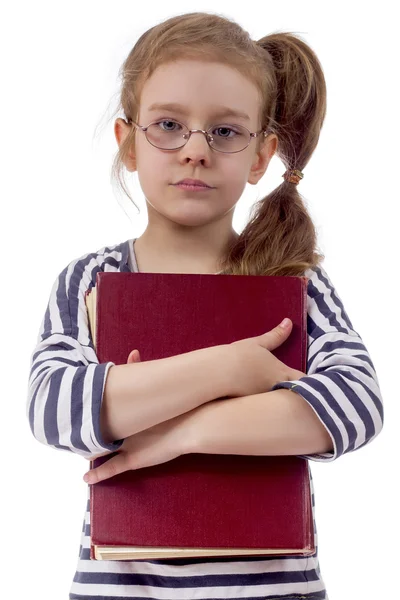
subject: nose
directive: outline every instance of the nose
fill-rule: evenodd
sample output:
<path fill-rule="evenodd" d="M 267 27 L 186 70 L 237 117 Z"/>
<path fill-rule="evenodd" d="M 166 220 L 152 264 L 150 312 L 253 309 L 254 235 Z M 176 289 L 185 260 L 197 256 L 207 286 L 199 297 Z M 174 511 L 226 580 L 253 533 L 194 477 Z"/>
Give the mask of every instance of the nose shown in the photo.
<path fill-rule="evenodd" d="M 198 161 L 209 158 L 210 152 L 212 152 L 207 140 L 206 135 L 202 130 L 199 129 L 191 131 L 190 136 L 186 143 L 180 150 L 182 157 L 188 157 L 192 160 Z"/>

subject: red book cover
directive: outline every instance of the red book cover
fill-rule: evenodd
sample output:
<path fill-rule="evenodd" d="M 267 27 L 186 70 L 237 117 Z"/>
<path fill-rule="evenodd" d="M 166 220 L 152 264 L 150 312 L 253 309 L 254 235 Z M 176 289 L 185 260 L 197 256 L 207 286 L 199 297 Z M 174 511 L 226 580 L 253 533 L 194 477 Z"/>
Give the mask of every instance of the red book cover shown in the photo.
<path fill-rule="evenodd" d="M 188 454 L 162 464 L 126 472 L 90 486 L 91 558 L 108 560 L 245 555 L 309 555 L 315 551 L 308 460 L 294 456 L 260 456 Z M 98 272 L 96 282 L 97 295 L 96 316 L 96 352 L 100 363 L 109 361 L 124 365 L 132 349 L 139 348 L 142 361 L 159 359 L 211 346 L 229 343 L 268 332 L 288 316 L 294 324 L 288 340 L 271 352 L 291 368 L 306 372 L 307 344 L 307 278 L 291 276 L 257 276 L 156 273 L 116 273 Z M 115 453 L 90 461 L 95 468 Z"/>

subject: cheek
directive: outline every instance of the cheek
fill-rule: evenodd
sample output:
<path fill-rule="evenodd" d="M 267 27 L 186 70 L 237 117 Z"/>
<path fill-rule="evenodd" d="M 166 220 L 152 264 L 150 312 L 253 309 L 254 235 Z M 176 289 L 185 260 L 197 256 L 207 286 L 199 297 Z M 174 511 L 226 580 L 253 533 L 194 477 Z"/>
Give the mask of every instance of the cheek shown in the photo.
<path fill-rule="evenodd" d="M 144 184 L 153 188 L 168 184 L 174 182 L 174 173 L 176 178 L 179 171 L 179 165 L 173 164 L 173 158 L 150 146 L 149 144 L 149 149 L 146 148 L 138 157 L 137 163 L 140 174 Z"/>
<path fill-rule="evenodd" d="M 245 166 L 241 163 L 235 163 L 226 168 L 223 173 L 221 179 L 224 183 L 224 187 L 232 191 L 235 190 L 242 190 L 246 184 L 248 176 L 248 171 Z"/>

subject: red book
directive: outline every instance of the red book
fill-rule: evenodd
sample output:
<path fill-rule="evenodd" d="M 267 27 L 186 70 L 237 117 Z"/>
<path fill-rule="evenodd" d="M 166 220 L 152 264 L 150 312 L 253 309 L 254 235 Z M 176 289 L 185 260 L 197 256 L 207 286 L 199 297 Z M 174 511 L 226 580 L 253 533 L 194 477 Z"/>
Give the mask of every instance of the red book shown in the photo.
<path fill-rule="evenodd" d="M 311 555 L 315 552 L 308 460 L 295 456 L 257 456 L 198 454 L 192 453 L 158 465 L 122 473 L 90 486 L 91 560 L 125 560 L 227 556 Z M 126 364 L 129 353 L 135 348 L 139 348 L 142 361 L 159 359 L 262 334 L 272 329 L 287 316 L 293 321 L 291 336 L 272 353 L 291 368 L 306 372 L 307 346 L 307 278 L 291 276 L 255 276 L 198 274 L 98 272 L 95 291 L 87 293 L 88 310 L 91 300 L 95 315 L 90 317 L 97 355 L 100 363 L 111 361 L 117 364 Z M 91 468 L 96 467 L 116 454 L 112 453 L 91 461 Z"/>

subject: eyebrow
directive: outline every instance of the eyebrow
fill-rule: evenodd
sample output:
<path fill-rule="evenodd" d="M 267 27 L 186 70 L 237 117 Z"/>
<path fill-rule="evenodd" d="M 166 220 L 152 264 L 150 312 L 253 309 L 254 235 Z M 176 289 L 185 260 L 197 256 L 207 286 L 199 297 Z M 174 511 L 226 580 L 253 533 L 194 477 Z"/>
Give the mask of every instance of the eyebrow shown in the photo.
<path fill-rule="evenodd" d="M 148 110 L 150 112 L 158 110 L 167 110 L 179 113 L 185 116 L 189 116 L 189 112 L 186 107 L 177 103 L 155 103 L 150 106 Z M 250 122 L 250 117 L 245 113 L 228 107 L 218 106 L 213 109 L 213 117 L 218 117 L 230 116 L 244 119 Z"/>

